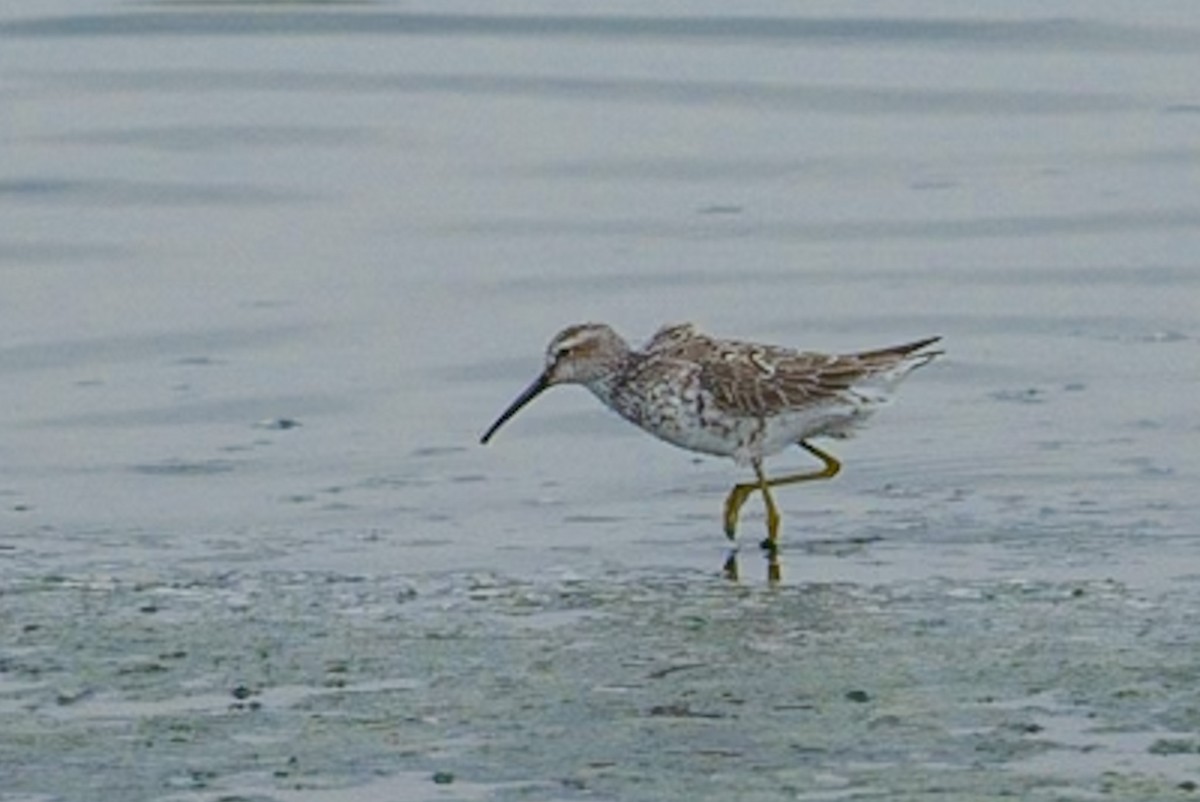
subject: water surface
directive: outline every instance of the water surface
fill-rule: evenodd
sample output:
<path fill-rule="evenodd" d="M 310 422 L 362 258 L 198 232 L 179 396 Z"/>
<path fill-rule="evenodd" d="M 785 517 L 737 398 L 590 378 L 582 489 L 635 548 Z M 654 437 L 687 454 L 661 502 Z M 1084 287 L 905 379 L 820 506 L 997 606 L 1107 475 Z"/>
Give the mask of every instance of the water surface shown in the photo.
<path fill-rule="evenodd" d="M 310 587 L 303 577 L 433 584 L 429 598 L 470 592 L 481 571 L 502 588 L 550 583 L 536 609 L 577 581 L 619 622 L 633 615 L 620 600 L 645 578 L 654 642 L 673 649 L 674 607 L 695 583 L 705 618 L 726 550 L 718 512 L 728 485 L 745 478 L 732 464 L 676 451 L 629 427 L 578 390 L 558 390 L 537 401 L 484 449 L 477 436 L 540 367 L 543 344 L 563 325 L 595 318 L 640 341 L 666 321 L 692 320 L 718 334 L 824 350 L 856 350 L 941 333 L 948 356 L 917 374 L 860 439 L 833 447 L 847 468 L 834 482 L 781 491 L 786 592 L 800 595 L 831 583 L 885 611 L 877 636 L 893 652 L 950 598 L 1006 599 L 982 611 L 956 601 L 943 616 L 973 644 L 1046 613 L 1048 598 L 1103 586 L 1105 603 L 1028 635 L 1037 655 L 1078 626 L 1124 638 L 1108 601 L 1162 611 L 1195 594 L 1200 424 L 1196 423 L 1200 141 L 1200 19 L 1191 4 L 1008 3 L 985 11 L 918 2 L 849 8 L 839 4 L 642 4 L 156 3 L 62 0 L 0 10 L 0 272 L 6 291 L 0 299 L 0 576 L 10 589 L 5 628 L 48 627 L 96 592 L 118 607 L 127 587 L 203 589 L 179 626 L 201 643 L 225 587 Z M 180 695 L 194 669 L 221 695 L 243 680 L 193 666 L 140 689 L 66 668 L 48 683 L 9 668 L 4 705 L 40 723 L 60 694 L 113 692 L 113 704 Z M 1155 740 L 1106 743 L 1113 753 L 1137 756 L 1126 774 L 1175 787 L 1191 777 L 1150 758 Z M 747 589 L 761 589 L 760 511 L 750 502 L 741 564 Z M 125 798 L 166 798 L 177 791 L 151 758 Z M 1138 620 L 1164 656 L 1187 626 L 1164 612 Z M 371 765 L 385 774 L 426 777 L 438 764 L 425 753 Z M 612 777 L 597 768 L 600 798 L 635 798 L 638 769 Z M 982 695 L 1046 708 L 981 669 Z M 69 784 L 52 789 L 33 771 L 15 792 L 80 799 Z M 474 777 L 477 795 L 513 793 L 494 766 Z M 1185 724 L 1142 713 L 1135 724 L 1170 741 Z M 1048 772 L 1044 762 L 1014 754 L 996 763 L 1005 771 Z M 461 682 L 489 682 L 486 637 L 471 669 Z M 644 702 L 641 713 L 701 708 L 681 698 Z M 1093 697 L 1079 714 L 1131 722 Z M 960 697 L 927 717 L 951 732 Z M 363 783 L 349 756 L 321 770 Z M 1079 771 L 1069 793 L 1098 790 L 1099 773 Z M 288 611 L 269 614 L 280 631 L 309 632 Z M 967 752 L 936 752 L 930 764 L 970 765 Z M 1088 682 L 1064 672 L 1055 705 Z M 68 647 L 48 635 L 26 635 L 34 651 Z M 1026 606 L 1012 582 L 1051 589 Z M 63 744 L 91 725 L 61 717 Z M 528 763 L 510 773 L 540 783 L 547 769 Z M 773 461 L 777 471 L 805 465 L 800 451 Z M 373 661 L 364 683 L 398 679 Z M 590 766 L 581 742 L 563 765 Z M 832 747 L 823 771 L 851 759 Z M 911 775 L 914 798 L 936 780 Z M 225 778 L 226 793 L 261 788 Z M 882 736 L 872 761 L 899 742 Z"/>

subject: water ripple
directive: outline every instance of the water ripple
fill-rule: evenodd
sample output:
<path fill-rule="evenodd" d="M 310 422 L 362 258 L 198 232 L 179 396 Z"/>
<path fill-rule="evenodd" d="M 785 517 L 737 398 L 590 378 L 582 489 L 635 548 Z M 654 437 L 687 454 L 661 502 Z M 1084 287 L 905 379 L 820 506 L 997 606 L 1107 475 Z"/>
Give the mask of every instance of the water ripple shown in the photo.
<path fill-rule="evenodd" d="M 146 206 L 225 205 L 253 205 L 292 202 L 305 199 L 299 193 L 241 184 L 213 185 L 108 179 L 102 180 L 29 177 L 0 180 L 0 200 L 17 199 L 25 203 L 69 204 Z"/>
<path fill-rule="evenodd" d="M 299 334 L 310 329 L 295 325 L 276 325 L 251 328 L 226 327 L 197 331 L 160 331 L 142 334 L 101 334 L 80 338 L 12 345 L 0 348 L 0 375 L 68 367 L 126 363 L 177 357 L 181 354 L 201 354 L 267 346 L 292 340 Z"/>
<path fill-rule="evenodd" d="M 726 16 L 487 14 L 405 13 L 370 11 L 277 11 L 267 14 L 255 9 L 171 10 L 33 18 L 0 23 L 0 36 L 39 38 L 131 36 L 231 36 L 244 37 L 358 34 L 439 37 L 618 39 L 715 42 L 784 42 L 845 47 L 940 47 L 1003 50 L 1056 50 L 1136 52 L 1192 51 L 1200 45 L 1200 33 L 1190 29 L 1118 24 L 1062 18 L 1017 20 L 942 18 Z"/>
<path fill-rule="evenodd" d="M 604 78 L 506 74 L 359 74 L 283 71 L 177 70 L 150 71 L 92 70 L 85 72 L 41 72 L 30 79 L 55 82 L 73 91 L 130 91 L 204 93 L 221 92 L 397 93 L 532 97 L 588 103 L 598 101 L 710 106 L 717 104 L 745 107 L 866 115 L 896 114 L 1027 115 L 1107 114 L 1154 107 L 1153 100 L 1114 92 L 1061 91 L 1030 89 L 940 89 L 848 86 L 827 84 L 782 84 L 765 82 Z"/>
<path fill-rule="evenodd" d="M 361 131 L 349 127 L 288 125 L 166 125 L 154 127 L 136 127 L 90 131 L 75 131 L 44 138 L 49 142 L 105 146 L 145 147 L 167 151 L 183 151 L 228 150 L 232 148 L 270 148 L 333 147 L 359 144 L 364 137 Z"/>
<path fill-rule="evenodd" d="M 1178 207 L 1174 208 L 984 217 L 942 220 L 864 220 L 820 222 L 752 221 L 706 217 L 704 223 L 636 218 L 617 219 L 495 218 L 441 227 L 446 233 L 512 237 L 562 235 L 585 237 L 630 237 L 714 239 L 752 237 L 756 239 L 822 241 L 951 240 L 1054 236 L 1066 234 L 1110 234 L 1115 231 L 1141 231 L 1187 229 L 1200 226 L 1200 207 Z"/>
<path fill-rule="evenodd" d="M 134 250 L 125 246 L 112 243 L 78 241 L 74 242 L 57 241 L 27 242 L 8 240 L 0 240 L 0 264 L 39 265 L 102 261 L 107 262 L 130 258 Z"/>

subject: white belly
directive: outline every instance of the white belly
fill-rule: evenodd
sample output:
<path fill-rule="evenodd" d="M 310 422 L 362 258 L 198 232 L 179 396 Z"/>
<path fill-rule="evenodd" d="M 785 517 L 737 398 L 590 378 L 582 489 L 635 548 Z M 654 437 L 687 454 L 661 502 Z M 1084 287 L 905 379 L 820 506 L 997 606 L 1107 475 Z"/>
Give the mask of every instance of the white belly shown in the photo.
<path fill-rule="evenodd" d="M 841 438 L 846 437 L 873 412 L 874 406 L 858 406 L 836 402 L 804 410 L 785 413 L 764 419 L 753 417 L 735 417 L 722 413 L 712 405 L 698 404 L 687 394 L 640 407 L 635 414 L 622 414 L 629 420 L 653 435 L 676 446 L 693 451 L 732 458 L 741 465 L 778 453 L 806 438 L 822 436 Z"/>

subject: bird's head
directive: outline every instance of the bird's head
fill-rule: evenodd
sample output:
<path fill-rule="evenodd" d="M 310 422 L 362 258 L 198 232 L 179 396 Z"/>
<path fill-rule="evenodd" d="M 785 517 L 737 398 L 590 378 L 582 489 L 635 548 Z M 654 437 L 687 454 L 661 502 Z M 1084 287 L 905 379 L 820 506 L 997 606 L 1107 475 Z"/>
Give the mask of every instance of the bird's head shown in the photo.
<path fill-rule="evenodd" d="M 547 345 L 544 370 L 505 410 L 481 438 L 481 442 L 487 443 L 496 431 L 522 408 L 547 389 L 558 384 L 576 383 L 594 387 L 602 385 L 605 379 L 613 375 L 630 352 L 627 343 L 608 325 L 596 323 L 572 325 L 558 333 Z"/>

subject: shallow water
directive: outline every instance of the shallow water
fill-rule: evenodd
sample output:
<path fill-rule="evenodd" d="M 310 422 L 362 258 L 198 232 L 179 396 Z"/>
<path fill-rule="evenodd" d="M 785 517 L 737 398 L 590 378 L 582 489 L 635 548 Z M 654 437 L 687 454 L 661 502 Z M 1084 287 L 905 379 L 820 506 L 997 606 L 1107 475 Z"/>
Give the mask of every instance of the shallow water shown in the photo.
<path fill-rule="evenodd" d="M 849 9 L 839 4 L 609 4 L 576 11 L 548 4 L 137 3 L 67 0 L 0 9 L 0 210 L 0 371 L 5 389 L 0 444 L 0 708 L 19 722 L 0 736 L 0 765 L 28 765 L 0 799 L 87 799 L 101 786 L 130 798 L 664 798 L 745 791 L 746 798 L 923 797 L 952 774 L 955 794 L 1021 792 L 1028 777 L 1053 776 L 1061 798 L 1182 794 L 1199 776 L 1179 758 L 1195 725 L 1162 712 L 1187 706 L 1198 668 L 1185 655 L 1200 566 L 1196 397 L 1200 142 L 1200 17 L 1190 4 L 1009 3 L 983 14 L 921 2 Z M 478 434 L 539 369 L 543 344 L 564 324 L 604 319 L 637 341 L 666 321 L 693 320 L 714 333 L 826 350 L 854 350 L 942 333 L 949 354 L 913 377 L 861 438 L 832 446 L 846 467 L 834 482 L 782 490 L 784 589 L 764 590 L 759 509 L 747 505 L 739 589 L 716 578 L 727 551 L 718 513 L 738 468 L 667 447 L 622 423 L 578 389 L 550 392 L 481 448 Z M 871 626 L 831 645 L 781 635 L 782 665 L 818 664 L 856 687 L 804 686 L 818 707 L 862 686 L 920 695 L 961 682 L 1043 728 L 1054 749 L 1016 749 L 975 770 L 981 713 L 956 692 L 896 713 L 867 737 L 841 721 L 722 715 L 719 738 L 697 735 L 696 698 L 767 693 L 747 632 L 719 630 L 680 644 L 682 610 L 738 617 L 743 599 L 796 616 L 829 593 L 871 606 Z M 619 708 L 559 709 L 532 694 L 502 702 L 502 676 L 523 687 L 544 659 L 565 699 L 618 682 L 622 667 L 695 647 L 718 676 Z M 865 738 L 871 754 L 825 744 L 817 773 L 784 780 L 746 760 L 759 726 Z M 229 756 L 226 737 L 268 753 L 323 756 L 311 782 L 352 790 L 323 796 Z M 479 726 L 431 724 L 445 753 L 423 743 L 396 681 L 415 682 L 430 705 L 450 705 Z M 354 662 L 365 719 L 343 698 L 288 691 L 324 684 L 328 659 Z M 876 787 L 856 771 L 912 738 L 910 713 L 937 735 L 925 756 L 895 755 Z M 252 726 L 218 701 L 249 681 L 284 714 Z M 912 645 L 915 622 L 930 619 L 973 646 L 942 661 Z M 397 636 L 428 647 L 440 626 L 474 627 L 459 647 L 394 663 Z M 136 733 L 180 726 L 202 783 Z M 385 587 L 362 628 L 335 640 L 356 605 L 327 586 Z M 116 615 L 148 592 L 189 598 L 170 627 L 155 613 Z M 257 670 L 193 660 L 199 649 L 238 655 L 269 637 Z M 991 632 L 1016 640 L 1029 659 L 992 666 Z M 677 750 L 653 747 L 661 718 L 688 720 Z M 600 662 L 538 655 L 542 640 L 566 654 L 614 643 Z M 1121 767 L 1112 774 L 1075 743 L 1097 737 Z M 622 742 L 592 767 L 586 745 L 605 731 Z M 162 664 L 128 685 L 124 653 Z M 484 576 L 502 601 L 459 605 Z M 123 767 L 113 768 L 104 727 L 122 732 Z M 507 628 L 530 618 L 539 629 L 512 649 Z M 542 763 L 525 754 L 549 736 L 556 750 Z M 892 679 L 877 672 L 897 653 L 907 669 Z M 775 471 L 806 464 L 800 451 L 774 460 Z M 528 618 L 507 610 L 532 585 Z M 446 765 L 456 781 L 436 788 L 428 778 Z M 574 733 L 571 716 L 592 717 L 594 732 Z M 518 751 L 490 758 L 493 740 Z"/>

